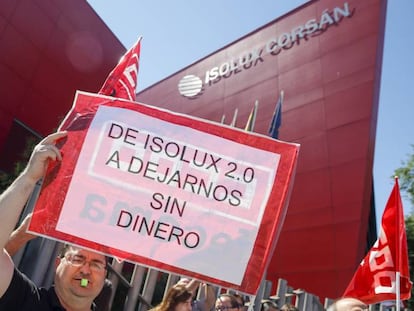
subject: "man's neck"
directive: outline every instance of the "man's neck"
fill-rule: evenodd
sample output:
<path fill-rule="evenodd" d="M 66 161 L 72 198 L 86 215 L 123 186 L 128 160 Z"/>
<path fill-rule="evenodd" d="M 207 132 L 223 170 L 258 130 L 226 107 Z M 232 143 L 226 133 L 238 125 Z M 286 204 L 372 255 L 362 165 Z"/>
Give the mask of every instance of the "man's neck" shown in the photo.
<path fill-rule="evenodd" d="M 91 303 L 86 303 L 83 301 L 79 301 L 79 303 L 73 302 L 72 302 L 69 304 L 64 303 L 61 301 L 62 306 L 63 306 L 66 311 L 90 311 L 91 309 Z"/>
<path fill-rule="evenodd" d="M 58 297 L 59 301 L 62 306 L 67 311 L 89 311 L 93 309 L 91 307 L 93 303 L 94 302 L 89 299 L 82 297 L 70 296 L 72 297 L 63 297 L 57 293 L 56 293 Z"/>

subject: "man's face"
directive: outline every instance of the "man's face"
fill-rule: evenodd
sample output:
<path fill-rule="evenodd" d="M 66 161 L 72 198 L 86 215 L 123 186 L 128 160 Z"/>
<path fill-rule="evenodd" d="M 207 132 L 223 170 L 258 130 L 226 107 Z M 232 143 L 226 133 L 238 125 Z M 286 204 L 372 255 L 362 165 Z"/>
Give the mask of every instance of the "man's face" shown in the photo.
<path fill-rule="evenodd" d="M 56 292 L 60 299 L 66 300 L 71 299 L 90 299 L 91 301 L 99 294 L 103 287 L 106 274 L 106 261 L 104 255 L 74 247 L 70 247 L 66 252 L 64 258 L 57 258 L 56 263 L 56 269 L 55 282 Z"/>
<path fill-rule="evenodd" d="M 238 307 L 232 307 L 231 299 L 229 297 L 225 297 L 225 296 L 223 297 L 219 297 L 216 301 L 215 306 L 215 310 L 218 311 L 237 311 L 238 309 Z"/>

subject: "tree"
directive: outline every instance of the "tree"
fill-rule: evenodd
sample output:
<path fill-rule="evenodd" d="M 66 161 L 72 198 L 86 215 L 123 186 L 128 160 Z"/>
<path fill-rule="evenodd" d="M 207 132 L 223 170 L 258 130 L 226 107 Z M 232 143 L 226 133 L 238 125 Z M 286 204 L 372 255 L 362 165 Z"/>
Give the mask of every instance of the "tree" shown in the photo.
<path fill-rule="evenodd" d="M 12 172 L 8 173 L 4 172 L 0 172 L 0 193 L 7 189 L 12 182 L 16 179 L 26 166 L 27 163 L 31 155 L 32 151 L 34 147 L 41 139 L 33 137 L 27 137 L 25 144 L 25 148 L 21 154 L 20 153 L 14 164 L 14 168 Z"/>
<path fill-rule="evenodd" d="M 410 280 L 414 282 L 414 214 L 411 214 L 405 218 L 406 232 L 408 248 L 409 265 L 410 269 Z M 414 297 L 413 289 L 411 293 L 411 298 L 408 302 L 408 306 L 413 310 L 414 310 Z"/>
<path fill-rule="evenodd" d="M 394 173 L 397 177 L 398 175 L 399 181 L 400 189 L 405 192 L 405 193 L 408 197 L 412 205 L 411 214 L 414 214 L 414 209 L 413 211 L 414 203 L 414 153 L 410 154 L 412 155 L 409 155 L 407 160 L 402 162 L 402 166 L 396 169 Z M 413 149 L 414 151 L 414 145 L 410 145 Z"/>

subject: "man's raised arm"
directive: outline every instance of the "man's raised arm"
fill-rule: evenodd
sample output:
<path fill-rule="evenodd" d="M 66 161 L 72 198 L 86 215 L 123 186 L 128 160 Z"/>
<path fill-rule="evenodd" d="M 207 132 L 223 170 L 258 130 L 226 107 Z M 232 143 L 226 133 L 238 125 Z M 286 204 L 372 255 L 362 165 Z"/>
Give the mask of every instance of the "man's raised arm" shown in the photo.
<path fill-rule="evenodd" d="M 0 297 L 5 293 L 10 283 L 13 273 L 14 266 L 12 261 L 5 248 L 11 234 L 30 195 L 34 189 L 36 184 L 44 175 L 50 160 L 55 161 L 62 161 L 60 150 L 55 146 L 56 141 L 66 136 L 67 132 L 58 132 L 48 136 L 39 143 L 34 149 L 27 165 L 25 169 L 5 191 L 0 196 L 0 262 Z"/>

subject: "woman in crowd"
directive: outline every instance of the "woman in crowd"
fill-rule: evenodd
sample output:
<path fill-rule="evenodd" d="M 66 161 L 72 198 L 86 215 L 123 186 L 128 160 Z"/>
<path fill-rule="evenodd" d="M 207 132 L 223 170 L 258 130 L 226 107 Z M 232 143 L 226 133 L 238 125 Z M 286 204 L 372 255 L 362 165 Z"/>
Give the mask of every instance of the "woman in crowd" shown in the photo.
<path fill-rule="evenodd" d="M 175 285 L 168 290 L 166 295 L 159 305 L 149 311 L 192 311 L 192 294 L 185 285 Z"/>

